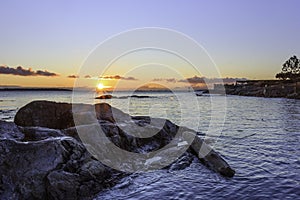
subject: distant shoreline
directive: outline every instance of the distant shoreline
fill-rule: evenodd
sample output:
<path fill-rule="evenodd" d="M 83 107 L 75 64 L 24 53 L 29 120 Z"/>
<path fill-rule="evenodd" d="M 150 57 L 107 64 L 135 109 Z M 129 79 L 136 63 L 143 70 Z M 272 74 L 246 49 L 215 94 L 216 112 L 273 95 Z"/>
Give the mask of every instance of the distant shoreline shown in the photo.
<path fill-rule="evenodd" d="M 300 99 L 300 82 L 295 82 L 288 80 L 284 81 L 280 80 L 249 80 L 245 81 L 237 81 L 236 84 L 228 85 L 230 84 L 224 85 L 227 96 L 228 95 L 250 96 L 258 97 L 273 98 L 281 98 Z"/>
<path fill-rule="evenodd" d="M 21 87 L 15 88 L 1 88 L 0 86 L 0 91 L 73 91 L 73 89 L 61 88 L 25 88 Z M 181 92 L 187 92 L 187 90 L 173 90 L 175 91 L 169 90 L 134 90 L 136 91 L 132 90 L 128 89 L 129 90 L 123 90 L 109 91 L 105 91 L 105 93 L 122 92 L 127 92 L 144 93 L 149 93 L 153 92 L 164 93 Z M 208 90 L 206 89 L 199 89 L 206 92 L 204 93 L 208 93 Z M 81 91 L 92 91 L 92 89 L 88 89 L 84 90 L 84 89 Z M 188 92 L 193 92 L 193 90 L 192 90 Z M 194 90 L 197 91 L 199 90 Z M 79 89 L 78 91 L 80 91 Z"/>
<path fill-rule="evenodd" d="M 56 88 L 0 88 L 0 91 L 72 91 L 72 89 Z"/>

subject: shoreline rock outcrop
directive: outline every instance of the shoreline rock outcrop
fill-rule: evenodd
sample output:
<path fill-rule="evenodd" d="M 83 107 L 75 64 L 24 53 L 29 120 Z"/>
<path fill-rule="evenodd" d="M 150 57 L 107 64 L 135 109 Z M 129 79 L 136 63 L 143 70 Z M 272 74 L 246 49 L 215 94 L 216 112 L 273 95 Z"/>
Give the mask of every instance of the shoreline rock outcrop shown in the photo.
<path fill-rule="evenodd" d="M 102 163 L 89 153 L 78 135 L 74 122 L 71 104 L 45 101 L 34 101 L 21 108 L 15 116 L 15 123 L 0 121 L 0 199 L 90 199 L 99 192 L 116 184 L 120 179 L 129 174 L 110 168 Z M 80 104 L 84 118 L 86 118 L 86 110 L 93 109 L 96 118 L 107 138 L 120 148 L 131 152 L 142 153 L 154 151 L 168 145 L 173 139 L 180 127 L 167 120 L 153 118 L 142 116 L 133 117 L 105 103 L 93 105 Z M 186 152 L 166 168 L 178 170 L 188 167 L 192 159 L 197 157 L 210 168 L 226 177 L 232 177 L 235 172 L 222 157 L 207 145 L 202 139 L 195 135 L 195 139 Z M 128 132 L 132 131 L 137 132 L 141 130 L 149 131 L 146 129 L 157 130 L 157 134 L 150 137 L 135 137 Z M 192 129 L 183 128 L 192 134 L 197 134 Z M 156 127 L 156 123 L 163 122 L 162 127 Z M 114 119 L 114 113 L 118 113 L 118 119 Z M 138 130 L 131 128 L 137 125 Z M 153 124 L 149 125 L 152 120 Z"/>
<path fill-rule="evenodd" d="M 261 80 L 262 81 L 256 80 L 254 81 L 244 81 L 246 82 L 242 84 L 228 85 L 224 85 L 226 92 L 226 94 L 230 95 L 249 96 L 259 97 L 274 98 L 283 98 L 300 99 L 300 81 L 298 84 L 288 80 L 287 81 L 271 80 L 267 81 Z"/>

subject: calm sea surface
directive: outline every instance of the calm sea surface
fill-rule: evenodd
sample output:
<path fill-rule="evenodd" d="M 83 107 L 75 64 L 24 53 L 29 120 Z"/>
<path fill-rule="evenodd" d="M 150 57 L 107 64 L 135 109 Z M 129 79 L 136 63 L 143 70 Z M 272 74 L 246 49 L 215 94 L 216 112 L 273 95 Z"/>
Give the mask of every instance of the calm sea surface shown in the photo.
<path fill-rule="evenodd" d="M 160 117 L 167 118 L 178 124 L 187 126 L 205 133 L 209 130 L 213 132 L 207 138 L 216 151 L 221 153 L 228 162 L 236 171 L 236 175 L 230 179 L 224 178 L 206 168 L 195 159 L 192 165 L 183 170 L 175 171 L 160 170 L 149 173 L 133 174 L 123 179 L 114 187 L 99 194 L 96 199 L 228 199 L 300 199 L 300 100 L 258 98 L 254 97 L 224 96 L 206 96 L 196 97 L 196 102 L 189 97 L 188 93 L 180 93 L 176 95 L 172 93 L 140 93 L 136 95 L 145 95 L 153 97 L 144 99 L 134 98 L 128 99 L 124 98 L 109 100 L 95 100 L 91 97 L 86 97 L 83 93 L 77 95 L 76 102 L 107 102 L 120 109 L 133 115 L 150 115 L 154 117 Z M 33 100 L 50 100 L 62 102 L 72 102 L 72 92 L 27 91 L 7 92 L 0 91 L 0 120 L 12 121 L 17 109 Z M 212 112 L 220 112 L 217 120 L 212 121 Z M 125 92 L 120 92 L 115 95 L 121 97 L 131 95 Z M 222 115 L 224 114 L 223 105 L 226 105 L 226 115 L 224 124 Z M 213 134 L 214 130 L 222 130 L 222 134 Z M 212 106 L 212 100 L 218 102 L 216 106 Z"/>

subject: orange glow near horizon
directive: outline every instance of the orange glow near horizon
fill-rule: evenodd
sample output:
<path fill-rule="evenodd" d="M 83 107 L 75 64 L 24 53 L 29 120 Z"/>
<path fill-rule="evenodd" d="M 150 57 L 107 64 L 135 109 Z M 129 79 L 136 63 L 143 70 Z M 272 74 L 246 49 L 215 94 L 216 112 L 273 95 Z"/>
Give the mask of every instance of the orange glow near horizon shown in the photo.
<path fill-rule="evenodd" d="M 108 86 L 103 83 L 98 83 L 96 86 L 96 90 L 99 91 L 104 91 L 105 89 L 109 89 L 113 87 L 109 86 Z"/>

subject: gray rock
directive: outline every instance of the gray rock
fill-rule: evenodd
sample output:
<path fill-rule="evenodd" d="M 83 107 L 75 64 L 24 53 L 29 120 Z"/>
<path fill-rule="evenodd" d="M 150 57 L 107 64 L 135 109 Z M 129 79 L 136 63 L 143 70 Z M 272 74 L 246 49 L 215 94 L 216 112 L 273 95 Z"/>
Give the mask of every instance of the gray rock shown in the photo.
<path fill-rule="evenodd" d="M 97 119 L 106 135 L 115 145 L 125 150 L 138 153 L 144 153 L 154 151 L 160 149 L 170 143 L 178 132 L 179 127 L 168 120 L 151 118 L 146 116 L 140 116 L 132 117 L 113 107 L 106 103 L 102 103 L 93 105 L 81 104 L 73 104 L 73 111 L 71 104 L 50 102 L 46 101 L 34 101 L 19 110 L 17 114 L 16 113 L 15 124 L 22 126 L 38 126 L 50 128 L 65 129 L 60 132 L 48 130 L 44 132 L 40 130 L 28 131 L 36 138 L 40 138 L 37 136 L 40 132 L 42 138 L 49 136 L 64 134 L 76 138 L 79 142 L 80 139 L 75 128 L 73 127 L 74 123 L 72 113 L 73 112 L 80 120 L 77 119 L 77 125 L 84 125 L 89 124 L 90 117 Z M 202 162 L 212 169 L 225 176 L 232 177 L 235 172 L 220 155 L 207 145 L 204 141 L 197 136 L 191 146 L 191 150 L 199 157 Z M 186 130 L 193 137 L 198 134 L 194 131 L 183 127 L 181 127 L 182 131 Z M 143 138 L 141 134 L 150 135 L 152 131 L 156 132 L 154 136 Z M 40 110 L 49 110 L 49 112 L 42 112 Z M 140 137 L 135 137 L 131 134 L 133 133 Z M 64 121 L 60 121 L 63 117 Z"/>
<path fill-rule="evenodd" d="M 199 137 L 195 137 L 195 138 L 191 146 L 191 148 L 198 156 L 201 162 L 202 162 L 210 168 L 217 172 L 226 177 L 233 177 L 235 173 L 235 172 L 223 158 L 208 145 L 201 139 Z"/>
<path fill-rule="evenodd" d="M 104 95 L 102 95 L 95 98 L 96 99 L 109 99 L 113 98 L 113 96 L 108 94 Z"/>
<path fill-rule="evenodd" d="M 113 174 L 116 182 L 118 173 L 102 165 L 99 161 L 93 159 L 90 154 L 86 151 L 85 147 L 74 139 L 67 137 L 53 139 L 45 140 L 34 142 L 20 142 L 8 139 L 0 139 L 0 166 L 1 182 L 0 199 L 75 199 L 90 198 L 102 189 L 106 187 L 106 181 L 110 178 L 110 184 L 114 184 Z"/>
<path fill-rule="evenodd" d="M 117 109 L 113 108 L 107 103 L 102 103 L 93 105 L 83 104 L 73 104 L 72 108 L 72 104 L 64 103 L 59 103 L 48 101 L 34 101 L 19 109 L 16 115 L 14 121 L 18 126 L 29 127 L 36 127 L 36 126 L 49 128 L 52 129 L 66 129 L 75 126 L 73 118 L 73 113 L 78 114 L 83 114 L 84 118 L 89 114 L 94 114 L 90 111 L 94 111 L 96 115 L 95 117 L 100 120 L 104 120 L 112 122 L 116 122 L 112 114 L 117 115 L 122 112 L 121 116 L 130 116 Z"/>
<path fill-rule="evenodd" d="M 142 154 L 160 149 L 168 144 L 173 144 L 164 151 L 155 154 L 155 159 L 147 159 L 147 163 L 154 163 L 165 162 L 159 158 L 166 156 L 175 156 L 178 149 L 184 149 L 185 143 L 181 137 L 176 137 L 180 128 L 182 134 L 188 134 L 189 138 L 195 138 L 190 148 L 174 162 L 165 169 L 178 170 L 188 167 L 196 155 L 207 166 L 225 176 L 232 177 L 234 172 L 223 158 L 198 137 L 196 132 L 187 128 L 178 126 L 168 120 L 152 118 L 145 116 L 132 117 L 125 113 L 104 103 L 94 105 L 74 104 L 73 109 L 71 104 L 42 101 L 34 101 L 21 108 L 15 116 L 15 123 L 0 122 L 0 199 L 90 199 L 95 194 L 106 188 L 116 184 L 118 180 L 127 174 L 107 167 L 97 160 L 89 153 L 78 135 L 77 128 L 82 126 L 93 126 L 90 122 L 94 117 L 108 139 L 117 146 L 125 150 Z M 130 168 L 133 164 L 121 162 L 121 166 Z M 78 116 L 76 129 L 74 125 L 73 114 Z M 93 131 L 87 134 L 92 135 Z"/>
<path fill-rule="evenodd" d="M 0 120 L 0 139 L 9 139 L 22 140 L 24 138 L 24 134 L 19 130 L 15 123 L 11 122 L 7 122 L 3 121 Z"/>
<path fill-rule="evenodd" d="M 22 126 L 27 126 L 34 127 L 36 126 L 45 127 L 53 129 L 62 129 L 67 128 L 75 126 L 74 125 L 72 114 L 72 105 L 67 103 L 58 103 L 47 101 L 34 101 L 19 109 L 15 117 L 14 121 L 17 125 Z"/>
<path fill-rule="evenodd" d="M 53 137 L 60 137 L 67 136 L 60 130 L 47 128 L 41 127 L 22 127 L 18 126 L 19 129 L 24 135 L 23 141 L 36 141 L 46 139 Z"/>

